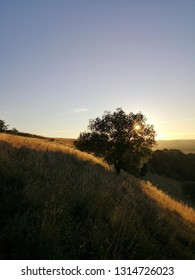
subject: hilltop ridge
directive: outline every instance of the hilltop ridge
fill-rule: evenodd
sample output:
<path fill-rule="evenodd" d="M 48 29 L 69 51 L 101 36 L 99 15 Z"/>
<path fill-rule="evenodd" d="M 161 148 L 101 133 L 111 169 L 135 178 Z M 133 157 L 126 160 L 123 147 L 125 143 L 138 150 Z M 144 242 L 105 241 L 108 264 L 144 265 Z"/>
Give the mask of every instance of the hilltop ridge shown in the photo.
<path fill-rule="evenodd" d="M 184 153 L 188 154 L 189 153 L 195 153 L 195 139 L 186 139 L 184 140 L 157 140 L 157 144 L 156 149 L 162 150 L 165 149 L 173 149 L 180 150 Z"/>
<path fill-rule="evenodd" d="M 157 149 L 161 150 L 166 149 L 175 149 L 180 150 L 184 153 L 188 154 L 189 153 L 195 153 L 195 139 L 190 139 L 180 140 L 176 139 L 174 140 L 156 140 L 157 144 L 154 149 L 156 150 Z M 32 138 L 44 139 L 46 140 L 59 142 L 67 144 L 68 142 L 70 146 L 73 146 L 73 142 L 77 139 L 71 138 L 67 138 L 49 137 L 43 136 L 29 133 L 23 132 L 18 132 L 20 131 L 15 132 L 11 130 L 7 130 L 6 133 L 7 134 Z"/>

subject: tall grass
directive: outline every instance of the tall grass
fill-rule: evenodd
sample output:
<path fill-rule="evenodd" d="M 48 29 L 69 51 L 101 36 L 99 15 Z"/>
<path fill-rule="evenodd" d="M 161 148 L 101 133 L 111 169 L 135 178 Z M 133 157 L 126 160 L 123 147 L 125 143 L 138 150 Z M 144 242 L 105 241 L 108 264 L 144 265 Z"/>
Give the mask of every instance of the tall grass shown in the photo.
<path fill-rule="evenodd" d="M 151 185 L 126 174 L 116 175 L 106 163 L 99 159 L 70 147 L 53 141 L 0 134 L 0 225 L 1 229 L 0 238 L 0 259 L 7 259 L 195 259 L 195 231 L 194 210 L 181 204 L 176 204 L 165 195 L 162 201 L 157 190 Z"/>

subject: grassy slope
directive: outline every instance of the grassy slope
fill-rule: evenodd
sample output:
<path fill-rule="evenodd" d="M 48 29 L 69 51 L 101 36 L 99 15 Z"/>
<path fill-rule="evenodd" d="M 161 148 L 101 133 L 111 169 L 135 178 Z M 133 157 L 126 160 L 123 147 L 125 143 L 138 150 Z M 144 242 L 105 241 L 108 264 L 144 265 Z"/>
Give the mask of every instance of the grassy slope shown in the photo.
<path fill-rule="evenodd" d="M 25 137 L 0 134 L 0 225 L 1 229 L 0 238 L 0 258 L 7 259 L 195 259 L 195 211 L 191 208 L 170 198 L 170 197 L 147 182 L 141 181 L 126 174 L 118 176 L 102 161 L 94 157 L 76 150 L 62 143 L 45 139 L 24 138 Z"/>
<path fill-rule="evenodd" d="M 173 149 L 169 150 L 158 150 L 154 151 L 152 157 L 148 163 L 148 171 L 145 175 L 145 179 L 149 180 L 153 184 L 159 188 L 166 192 L 178 200 L 182 200 L 189 205 L 195 208 L 195 193 L 194 189 L 195 185 L 195 172 L 194 174 L 195 166 L 195 154 L 185 154 L 178 150 Z M 189 186 L 189 182 L 191 182 L 191 186 Z"/>

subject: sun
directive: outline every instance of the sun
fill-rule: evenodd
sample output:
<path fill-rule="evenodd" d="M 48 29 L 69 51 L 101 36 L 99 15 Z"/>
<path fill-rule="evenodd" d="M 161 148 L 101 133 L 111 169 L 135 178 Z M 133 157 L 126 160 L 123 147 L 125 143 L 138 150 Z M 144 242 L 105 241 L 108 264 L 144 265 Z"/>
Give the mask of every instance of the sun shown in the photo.
<path fill-rule="evenodd" d="M 140 130 L 141 126 L 138 124 L 137 124 L 134 126 L 135 130 Z"/>

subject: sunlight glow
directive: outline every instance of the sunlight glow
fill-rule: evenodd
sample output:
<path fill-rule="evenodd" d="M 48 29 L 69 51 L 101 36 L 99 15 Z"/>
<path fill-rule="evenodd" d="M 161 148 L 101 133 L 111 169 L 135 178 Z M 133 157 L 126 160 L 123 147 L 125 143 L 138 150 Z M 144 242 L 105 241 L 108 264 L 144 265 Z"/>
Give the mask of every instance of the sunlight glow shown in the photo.
<path fill-rule="evenodd" d="M 138 124 L 137 124 L 134 126 L 135 130 L 140 130 L 141 126 Z"/>

